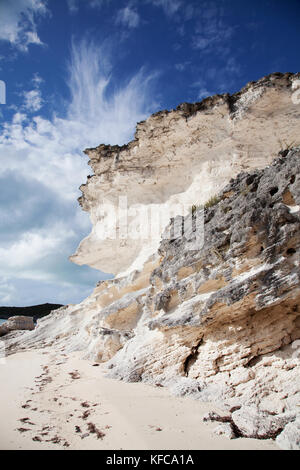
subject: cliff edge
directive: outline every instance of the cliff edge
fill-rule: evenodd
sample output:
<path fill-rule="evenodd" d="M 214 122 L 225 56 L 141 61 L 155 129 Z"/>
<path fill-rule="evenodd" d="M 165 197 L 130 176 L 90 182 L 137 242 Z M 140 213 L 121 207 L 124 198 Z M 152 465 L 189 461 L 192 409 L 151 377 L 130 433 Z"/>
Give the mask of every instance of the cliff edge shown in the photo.
<path fill-rule="evenodd" d="M 174 110 L 158 112 L 137 125 L 134 141 L 122 147 L 103 145 L 85 151 L 89 158 L 89 163 L 94 173 L 81 188 L 82 196 L 79 201 L 83 209 L 89 212 L 93 228 L 91 234 L 83 240 L 71 260 L 80 265 L 84 264 L 120 276 L 142 267 L 152 253 L 156 252 L 159 245 L 161 232 L 155 236 L 148 237 L 143 235 L 144 223 L 139 227 L 135 226 L 135 213 L 153 209 L 160 213 L 160 230 L 167 226 L 170 216 L 167 209 L 171 206 L 182 205 L 174 215 L 185 214 L 190 205 L 203 203 L 225 186 L 228 181 L 242 171 L 257 168 L 264 168 L 281 149 L 288 145 L 299 141 L 299 106 L 293 103 L 294 88 L 300 74 L 276 74 L 268 76 L 256 82 L 249 82 L 239 93 L 212 96 L 194 104 L 183 103 Z M 103 233 L 104 226 L 111 224 L 111 211 L 104 210 L 104 206 L 120 207 L 125 196 L 130 222 L 141 236 L 117 236 L 113 233 Z M 114 223 L 117 231 L 123 224 L 124 211 L 117 210 Z"/>

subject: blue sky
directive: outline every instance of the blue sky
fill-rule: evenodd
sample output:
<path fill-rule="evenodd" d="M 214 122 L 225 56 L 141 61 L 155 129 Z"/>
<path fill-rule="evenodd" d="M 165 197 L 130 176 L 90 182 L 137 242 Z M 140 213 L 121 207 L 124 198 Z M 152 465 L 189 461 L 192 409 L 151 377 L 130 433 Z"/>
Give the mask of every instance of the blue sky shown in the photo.
<path fill-rule="evenodd" d="M 299 72 L 300 0 L 253 0 L 246 2 L 238 0 L 0 0 L 0 79 L 6 83 L 6 103 L 0 106 L 0 305 L 28 305 L 45 302 L 75 303 L 87 296 L 97 281 L 109 277 L 98 271 L 72 264 L 68 258 L 90 230 L 89 216 L 78 207 L 79 187 L 91 173 L 82 149 L 103 143 L 124 144 L 133 137 L 136 122 L 161 109 L 170 109 L 185 101 L 194 102 L 212 94 L 237 91 L 248 82 L 275 71 L 286 72 Z"/>

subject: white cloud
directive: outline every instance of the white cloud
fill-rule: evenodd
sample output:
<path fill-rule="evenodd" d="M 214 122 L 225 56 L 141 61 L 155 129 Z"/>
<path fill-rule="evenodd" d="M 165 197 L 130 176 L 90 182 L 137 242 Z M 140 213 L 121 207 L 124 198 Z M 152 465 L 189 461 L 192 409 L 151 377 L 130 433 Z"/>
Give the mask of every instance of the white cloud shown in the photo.
<path fill-rule="evenodd" d="M 158 7 L 162 7 L 164 11 L 167 16 L 171 16 L 175 14 L 179 10 L 182 5 L 182 1 L 180 0 L 149 0 L 147 1 L 153 4 L 153 5 Z"/>
<path fill-rule="evenodd" d="M 215 93 L 210 91 L 205 88 L 200 88 L 199 90 L 197 99 L 201 100 L 207 97 L 214 95 Z"/>
<path fill-rule="evenodd" d="M 224 13 L 222 9 L 215 4 L 211 4 L 210 2 L 205 2 L 201 4 L 201 8 L 198 12 L 197 16 L 198 18 L 194 36 L 192 39 L 192 47 L 206 53 L 217 53 L 222 56 L 226 51 L 226 44 L 228 40 L 232 38 L 234 30 L 231 26 L 228 25 L 224 19 Z"/>
<path fill-rule="evenodd" d="M 16 294 L 16 289 L 14 285 L 10 283 L 8 279 L 7 278 L 3 278 L 0 282 L 0 299 L 1 305 L 10 304 L 8 303 L 12 302 Z"/>
<path fill-rule="evenodd" d="M 190 61 L 186 61 L 184 62 L 175 64 L 175 69 L 181 72 L 185 71 L 188 66 L 189 66 L 191 62 Z"/>
<path fill-rule="evenodd" d="M 61 250 L 62 244 L 74 235 L 71 229 L 66 231 L 66 227 L 58 221 L 57 225 L 52 226 L 50 231 L 46 228 L 38 230 L 21 233 L 19 239 L 11 243 L 8 247 L 0 248 L 0 255 L 1 263 L 5 264 L 7 272 L 16 268 L 18 271 L 17 275 L 22 277 L 22 270 L 27 270 L 29 266 L 32 266 L 54 252 L 58 252 Z"/>
<path fill-rule="evenodd" d="M 42 78 L 38 73 L 35 73 L 32 79 L 32 82 L 35 87 L 37 88 L 45 81 Z"/>
<path fill-rule="evenodd" d="M 76 13 L 78 10 L 78 0 L 67 0 L 68 7 L 71 13 Z"/>
<path fill-rule="evenodd" d="M 44 45 L 38 36 L 37 32 L 35 31 L 28 31 L 26 32 L 25 33 L 25 47 L 26 49 L 29 44 L 41 45 Z"/>
<path fill-rule="evenodd" d="M 106 4 L 110 4 L 111 0 L 67 0 L 67 2 L 70 13 L 74 14 L 78 12 L 80 3 L 81 1 L 81 4 L 86 6 L 86 5 L 91 8 L 99 9 Z"/>
<path fill-rule="evenodd" d="M 70 69 L 70 84 L 72 99 L 69 107 L 68 120 L 63 123 L 68 127 L 75 130 L 80 126 L 82 132 L 83 128 L 90 143 L 98 145 L 99 139 L 108 143 L 122 143 L 126 142 L 134 129 L 137 121 L 141 120 L 155 103 L 149 98 L 149 87 L 151 82 L 157 75 L 147 73 L 142 69 L 121 88 L 117 89 L 112 95 L 107 95 L 113 72 L 111 65 L 103 51 L 90 44 L 84 42 L 78 47 L 73 47 L 72 54 L 73 58 Z M 78 145 L 82 150 L 82 138 Z"/>
<path fill-rule="evenodd" d="M 24 91 L 24 96 L 25 100 L 24 107 L 29 111 L 36 112 L 40 110 L 43 104 L 43 100 L 42 99 L 40 90 L 36 89 L 25 92 Z"/>
<path fill-rule="evenodd" d="M 0 138 L 0 183 L 2 189 L 0 195 L 0 217 L 2 221 L 0 236 L 0 276 L 10 277 L 10 283 L 16 283 L 16 279 L 40 280 L 54 283 L 50 289 L 57 289 L 62 282 L 67 282 L 71 286 L 68 292 L 75 292 L 74 287 L 83 278 L 86 286 L 89 275 L 93 280 L 96 276 L 89 274 L 82 268 L 75 272 L 67 259 L 74 251 L 81 240 L 89 230 L 88 215 L 83 213 L 76 200 L 80 194 L 78 187 L 85 182 L 90 170 L 82 153 L 83 149 L 104 143 L 123 144 L 129 141 L 133 136 L 136 122 L 143 120 L 153 109 L 153 103 L 150 96 L 150 84 L 154 77 L 142 70 L 117 89 L 111 86 L 114 75 L 111 63 L 104 51 L 91 43 L 83 42 L 79 44 L 73 44 L 68 83 L 71 96 L 65 116 L 54 115 L 52 119 L 46 119 L 37 114 L 42 98 L 37 87 L 24 95 L 25 102 L 21 112 L 15 113 L 12 121 L 4 123 Z M 41 77 L 36 75 L 33 80 L 40 83 Z M 103 276 L 98 272 L 97 279 Z"/>
<path fill-rule="evenodd" d="M 99 8 L 103 6 L 103 5 L 111 2 L 111 0 L 89 0 L 89 6 L 91 6 L 93 8 Z"/>
<path fill-rule="evenodd" d="M 240 73 L 241 69 L 240 64 L 239 64 L 234 56 L 231 56 L 227 61 L 225 68 L 225 69 L 229 74 L 233 75 L 237 75 Z"/>
<path fill-rule="evenodd" d="M 206 80 L 205 80 L 202 78 L 201 78 L 195 82 L 191 85 L 192 87 L 197 89 L 198 90 L 197 95 L 197 100 L 201 100 L 205 98 L 213 95 L 216 94 L 216 91 L 212 91 L 207 88 L 206 84 Z"/>
<path fill-rule="evenodd" d="M 207 46 L 215 40 L 215 38 L 209 37 L 211 38 L 207 38 L 200 36 L 196 36 L 198 37 L 195 37 L 193 42 L 193 46 L 197 49 L 203 50 L 207 48 Z"/>
<path fill-rule="evenodd" d="M 43 44 L 38 35 L 36 21 L 41 15 L 45 15 L 47 13 L 46 0 L 14 0 L 12 1 L 0 1 L 0 40 L 7 41 L 21 50 L 27 51 L 30 44 L 42 45 Z"/>
<path fill-rule="evenodd" d="M 139 14 L 133 9 L 129 6 L 126 6 L 126 7 L 120 10 L 117 14 L 116 20 L 116 24 L 121 24 L 129 28 L 135 28 L 139 25 L 140 19 Z"/>

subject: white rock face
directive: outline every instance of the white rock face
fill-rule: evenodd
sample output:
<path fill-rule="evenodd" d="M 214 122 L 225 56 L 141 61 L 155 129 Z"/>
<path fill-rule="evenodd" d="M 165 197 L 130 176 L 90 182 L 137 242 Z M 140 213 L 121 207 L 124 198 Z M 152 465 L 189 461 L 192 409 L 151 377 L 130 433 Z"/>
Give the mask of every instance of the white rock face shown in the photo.
<path fill-rule="evenodd" d="M 93 231 L 80 245 L 72 260 L 79 264 L 86 264 L 117 275 L 115 279 L 99 283 L 91 295 L 79 305 L 63 307 L 40 320 L 35 331 L 15 334 L 6 341 L 6 350 L 12 352 L 21 347 L 40 347 L 50 345 L 66 352 L 81 350 L 84 357 L 100 362 L 111 377 L 129 381 L 141 381 L 168 386 L 173 393 L 218 403 L 233 415 L 218 432 L 263 438 L 274 437 L 283 448 L 297 448 L 299 439 L 290 435 L 299 431 L 300 377 L 299 343 L 300 335 L 300 148 L 288 152 L 287 147 L 299 144 L 300 107 L 293 102 L 293 83 L 300 75 L 274 74 L 246 87 L 235 95 L 214 96 L 194 105 L 185 104 L 170 112 L 164 111 L 137 125 L 136 140 L 123 147 L 100 146 L 86 151 L 95 174 L 82 187 L 81 205 L 91 216 Z M 101 213 L 103 203 L 118 205 L 119 197 L 127 197 L 129 208 L 161 214 L 161 231 L 169 222 L 168 208 L 176 203 L 181 204 L 174 216 L 188 212 L 191 206 L 203 203 L 218 194 L 217 198 L 210 201 L 204 212 L 204 245 L 191 251 L 189 243 L 195 236 L 193 217 L 177 218 L 167 227 L 171 233 L 175 225 L 188 227 L 183 237 L 144 239 L 126 237 L 101 240 L 103 225 L 124 228 L 124 213 L 116 214 L 115 220 L 110 220 L 112 212 Z M 279 151 L 285 149 L 279 159 L 273 162 Z M 131 223 L 135 222 L 134 214 L 129 216 Z"/>
<path fill-rule="evenodd" d="M 299 141 L 299 106 L 292 103 L 294 83 L 298 75 L 273 75 L 254 83 L 250 83 L 236 95 L 217 95 L 194 105 L 183 104 L 173 111 L 163 111 L 154 115 L 137 125 L 135 140 L 122 147 L 101 145 L 94 149 L 88 149 L 84 152 L 89 156 L 94 175 L 81 188 L 83 195 L 80 200 L 83 209 L 89 212 L 93 226 L 92 233 L 82 241 L 76 253 L 70 259 L 79 265 L 86 264 L 109 273 L 120 275 L 142 267 L 150 255 L 156 252 L 160 241 L 160 232 L 156 239 L 139 240 L 127 238 L 110 240 L 101 238 L 103 227 L 112 223 L 108 220 L 112 213 L 100 215 L 104 204 L 119 205 L 119 198 L 126 196 L 129 209 L 150 210 L 151 205 L 156 205 L 156 211 L 161 211 L 161 229 L 169 223 L 168 207 L 178 204 L 189 206 L 203 203 L 216 194 L 233 177 L 243 170 L 265 167 L 280 150 L 288 145 Z M 183 214 L 185 208 L 180 205 L 172 216 Z M 116 213 L 116 226 L 122 225 L 122 216 Z"/>
<path fill-rule="evenodd" d="M 30 330 L 28 331 L 34 330 L 35 326 L 34 325 L 33 317 L 19 316 L 12 316 L 2 325 L 0 327 L 0 336 L 3 336 L 7 334 L 12 331 L 21 330 Z"/>

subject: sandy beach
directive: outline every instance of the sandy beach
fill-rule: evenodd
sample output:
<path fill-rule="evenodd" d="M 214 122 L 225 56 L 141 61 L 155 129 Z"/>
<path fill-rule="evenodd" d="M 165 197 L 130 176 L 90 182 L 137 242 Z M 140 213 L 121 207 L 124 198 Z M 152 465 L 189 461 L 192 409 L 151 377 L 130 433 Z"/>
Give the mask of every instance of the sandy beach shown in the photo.
<path fill-rule="evenodd" d="M 117 450 L 180 449 L 184 450 L 205 449 L 229 449 L 274 450 L 278 448 L 272 440 L 237 439 L 231 440 L 213 433 L 216 423 L 203 423 L 201 417 L 210 410 L 219 411 L 216 407 L 190 399 L 171 396 L 168 390 L 139 383 L 126 383 L 104 378 L 101 368 L 81 359 L 78 353 L 68 356 L 47 350 L 18 353 L 5 359 L 5 364 L 0 365 L 1 386 L 0 395 L 0 449 L 28 449 Z"/>

